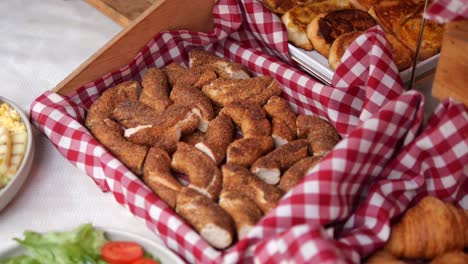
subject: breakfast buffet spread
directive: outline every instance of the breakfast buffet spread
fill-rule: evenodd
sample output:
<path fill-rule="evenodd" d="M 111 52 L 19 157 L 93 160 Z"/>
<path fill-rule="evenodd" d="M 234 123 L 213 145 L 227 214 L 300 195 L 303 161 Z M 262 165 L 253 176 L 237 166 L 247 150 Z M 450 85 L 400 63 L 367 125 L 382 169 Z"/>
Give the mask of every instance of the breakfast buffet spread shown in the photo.
<path fill-rule="evenodd" d="M 414 34 L 422 15 L 422 2 L 389 0 L 379 1 L 282 1 L 226 0 L 217 2 L 213 7 L 214 28 L 212 32 L 165 31 L 157 34 L 126 67 L 103 76 L 65 96 L 52 92 L 43 93 L 31 106 L 31 118 L 67 159 L 90 176 L 102 190 L 112 192 L 118 203 L 127 206 L 132 213 L 146 220 L 149 228 L 160 235 L 166 244 L 189 262 L 215 263 L 224 260 L 235 262 L 294 260 L 298 262 L 369 262 L 432 259 L 437 264 L 466 258 L 465 250 L 468 240 L 467 198 L 468 182 L 464 167 L 468 159 L 466 134 L 468 127 L 466 107 L 451 100 L 443 102 L 427 123 L 423 123 L 424 97 L 416 91 L 405 91 L 398 73 L 413 64 L 415 51 Z M 297 69 L 287 56 L 286 48 L 288 40 L 303 49 L 314 49 L 329 59 L 330 66 L 336 70 L 334 87 L 324 85 Z M 442 26 L 429 21 L 420 59 L 427 59 L 439 52 Z M 361 35 L 377 39 L 362 57 L 361 64 L 342 54 Z M 363 41 L 360 52 L 365 49 L 370 42 Z M 281 14 L 284 25 L 277 21 L 277 14 Z M 275 34 L 289 38 L 270 39 Z"/>

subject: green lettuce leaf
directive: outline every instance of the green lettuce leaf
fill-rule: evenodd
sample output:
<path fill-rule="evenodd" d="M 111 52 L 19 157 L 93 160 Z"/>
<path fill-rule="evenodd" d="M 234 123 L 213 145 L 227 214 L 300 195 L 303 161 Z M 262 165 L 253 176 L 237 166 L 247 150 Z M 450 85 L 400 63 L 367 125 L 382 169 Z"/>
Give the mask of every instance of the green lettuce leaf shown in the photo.
<path fill-rule="evenodd" d="M 43 234 L 29 231 L 24 232 L 24 239 L 14 239 L 21 245 L 27 249 L 27 254 L 5 260 L 0 260 L 0 264 L 51 264 L 55 263 L 66 264 L 97 264 L 106 263 L 102 258 L 100 252 L 101 248 L 107 241 L 102 230 L 95 229 L 91 224 L 84 224 L 68 232 L 52 232 Z"/>

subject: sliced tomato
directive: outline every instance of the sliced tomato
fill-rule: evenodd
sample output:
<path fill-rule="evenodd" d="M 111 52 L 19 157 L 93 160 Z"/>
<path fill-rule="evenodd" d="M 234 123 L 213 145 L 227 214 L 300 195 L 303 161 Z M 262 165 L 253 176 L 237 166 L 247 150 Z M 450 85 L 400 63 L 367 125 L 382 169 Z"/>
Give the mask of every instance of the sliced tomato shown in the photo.
<path fill-rule="evenodd" d="M 142 258 L 144 253 L 143 247 L 134 242 L 120 241 L 110 241 L 104 245 L 101 249 L 101 253 L 104 259 L 108 262 L 112 264 L 131 264 L 135 261 Z"/>
<path fill-rule="evenodd" d="M 144 259 L 140 259 L 132 263 L 133 264 L 160 264 L 160 262 L 159 261 L 147 258 L 142 258 Z"/>

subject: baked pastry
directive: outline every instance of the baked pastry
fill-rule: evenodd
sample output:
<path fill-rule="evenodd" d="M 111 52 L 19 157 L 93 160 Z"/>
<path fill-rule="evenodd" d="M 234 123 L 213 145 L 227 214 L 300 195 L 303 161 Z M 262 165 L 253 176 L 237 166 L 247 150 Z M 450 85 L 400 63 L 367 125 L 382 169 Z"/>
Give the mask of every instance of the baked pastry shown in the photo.
<path fill-rule="evenodd" d="M 223 191 L 220 196 L 219 205 L 231 216 L 234 221 L 239 239 L 242 239 L 255 225 L 260 219 L 263 215 L 263 213 L 257 205 L 250 199 L 245 195 L 239 192 L 235 192 Z"/>
<path fill-rule="evenodd" d="M 268 136 L 255 136 L 253 137 L 244 137 L 236 140 L 229 145 L 227 151 L 227 160 L 226 160 L 228 164 L 234 164 L 242 166 L 249 168 L 256 160 L 270 151 L 274 148 L 274 141 L 272 137 Z"/>
<path fill-rule="evenodd" d="M 177 144 L 177 149 L 172 158 L 171 166 L 174 171 L 187 175 L 189 179 L 189 187 L 190 187 L 209 197 L 215 201 L 217 201 L 222 187 L 222 179 L 221 172 L 214 162 L 206 155 L 195 147 L 179 141 Z"/>
<path fill-rule="evenodd" d="M 329 57 L 330 48 L 336 38 L 345 33 L 356 31 L 364 31 L 376 25 L 376 21 L 367 12 L 357 9 L 345 9 L 341 10 L 337 10 L 327 13 L 318 14 L 307 27 L 307 37 L 312 44 L 315 50 L 327 58 Z"/>
<path fill-rule="evenodd" d="M 431 259 L 453 250 L 463 250 L 465 243 L 465 231 L 468 225 L 466 216 L 462 210 L 431 196 L 427 196 L 405 213 L 399 223 L 392 226 L 390 238 L 384 248 L 398 258 L 425 259 Z"/>
<path fill-rule="evenodd" d="M 405 264 L 406 262 L 400 260 L 387 251 L 385 250 L 379 250 L 370 256 L 364 263 L 367 264 Z"/>
<path fill-rule="evenodd" d="M 296 139 L 296 114 L 292 110 L 288 102 L 278 96 L 272 96 L 268 101 L 263 107 L 268 117 L 270 117 L 272 125 L 272 137 L 275 142 L 275 146 L 277 147 Z"/>
<path fill-rule="evenodd" d="M 308 141 L 299 139 L 299 140 L 292 141 L 279 147 L 255 161 L 251 168 L 251 172 L 264 181 L 269 184 L 277 184 L 280 180 L 281 173 L 290 167 L 298 161 L 308 156 Z"/>
<path fill-rule="evenodd" d="M 139 97 L 139 101 L 147 105 L 156 111 L 159 112 L 163 110 L 173 103 L 169 98 L 169 85 L 166 76 L 163 71 L 157 68 L 153 67 L 148 69 L 144 75 L 142 81 L 142 86 L 143 88 Z"/>
<path fill-rule="evenodd" d="M 325 120 L 317 116 L 311 115 L 298 115 L 296 122 L 297 126 L 298 138 L 307 138 L 310 145 L 310 149 L 314 156 L 324 156 L 342 139 L 332 124 Z"/>
<path fill-rule="evenodd" d="M 134 101 L 138 100 L 141 91 L 141 87 L 139 83 L 135 81 L 127 81 L 119 84 L 104 91 L 100 98 L 91 106 L 86 117 L 85 124 L 88 129 L 91 129 L 94 123 L 102 122 L 106 119 L 110 119 L 113 111 L 116 106 L 120 103 L 126 100 L 130 100 Z"/>
<path fill-rule="evenodd" d="M 281 18 L 282 21 L 286 28 L 288 36 L 288 40 L 296 46 L 306 50 L 310 50 L 314 49 L 306 34 L 307 27 L 314 18 L 318 15 L 322 13 L 326 13 L 335 10 L 342 9 L 351 7 L 348 0 L 325 0 L 316 2 L 316 1 L 307 2 L 298 5 L 287 11 Z"/>
<path fill-rule="evenodd" d="M 201 132 L 206 132 L 209 123 L 215 116 L 212 104 L 209 98 L 204 95 L 200 90 L 192 86 L 182 83 L 177 82 L 173 88 L 170 94 L 170 99 L 175 103 L 186 106 L 190 107 L 195 114 L 200 117 L 200 122 L 198 128 Z"/>
<path fill-rule="evenodd" d="M 349 0 L 351 4 L 353 7 L 367 12 L 373 5 L 382 0 Z"/>
<path fill-rule="evenodd" d="M 272 96 L 281 94 L 282 90 L 277 81 L 268 76 L 262 76 L 260 77 L 255 77 L 243 80 L 219 78 L 207 85 L 203 86 L 202 92 L 213 101 L 213 103 L 219 106 L 224 106 L 233 102 L 240 102 L 264 105 Z M 249 90 L 245 88 L 249 86 Z"/>
<path fill-rule="evenodd" d="M 186 68 L 181 65 L 177 63 L 173 62 L 174 63 L 171 63 L 161 69 L 164 73 L 166 76 L 169 86 L 172 87 L 175 85 L 176 81 L 180 79 L 187 71 Z"/>
<path fill-rule="evenodd" d="M 318 164 L 322 160 L 322 156 L 313 156 L 307 157 L 302 159 L 298 161 L 288 169 L 284 173 L 281 177 L 280 181 L 278 186 L 282 191 L 287 192 L 296 186 L 303 178 L 307 173 L 310 170 Z"/>
<path fill-rule="evenodd" d="M 399 71 L 402 71 L 412 66 L 413 62 L 414 52 L 410 49 L 395 36 L 394 34 L 390 33 L 385 33 L 385 35 L 391 46 L 392 56 L 395 63 Z"/>
<path fill-rule="evenodd" d="M 385 32 L 394 33 L 398 33 L 402 25 L 408 18 L 412 17 L 415 11 L 419 9 L 420 4 L 416 4 L 412 1 L 392 0 L 385 0 L 379 2 L 375 4 L 369 9 L 368 13 L 381 25 Z M 416 30 L 419 31 L 419 28 Z"/>
<path fill-rule="evenodd" d="M 283 14 L 289 10 L 290 9 L 299 4 L 310 1 L 311 0 L 263 0 L 264 5 L 268 8 L 274 12 L 278 14 Z"/>
<path fill-rule="evenodd" d="M 468 263 L 468 254 L 463 252 L 464 251 L 452 251 L 437 257 L 430 262 L 430 264 L 464 264 Z"/>
<path fill-rule="evenodd" d="M 222 166 L 223 182 L 223 191 L 239 193 L 243 194 L 253 201 L 261 209 L 264 214 L 266 214 L 276 206 L 283 194 L 283 192 L 275 186 L 266 183 L 251 173 L 244 167 L 232 164 L 227 164 Z"/>
<path fill-rule="evenodd" d="M 175 208 L 177 196 L 182 187 L 182 186 L 172 174 L 170 165 L 171 159 L 169 155 L 163 149 L 152 147 L 148 152 L 144 163 L 143 176 L 143 180 L 146 185 L 164 201 L 165 201 L 170 208 Z"/>
<path fill-rule="evenodd" d="M 333 42 L 330 48 L 328 59 L 329 66 L 333 69 L 336 70 L 338 66 L 341 62 L 341 60 L 345 52 L 351 43 L 364 32 L 360 31 L 353 31 L 341 35 L 333 41 Z"/>
<path fill-rule="evenodd" d="M 271 127 L 270 123 L 267 118 L 264 109 L 258 105 L 241 102 L 234 102 L 225 106 L 220 113 L 225 115 L 229 117 L 240 129 L 244 137 L 271 136 Z"/>
<path fill-rule="evenodd" d="M 95 122 L 91 127 L 91 131 L 98 141 L 102 143 L 114 155 L 134 173 L 137 175 L 142 175 L 142 168 L 144 160 L 148 151 L 148 147 L 137 144 L 127 141 L 124 137 L 122 127 L 114 121 L 110 119 L 106 119 L 100 122 Z"/>
<path fill-rule="evenodd" d="M 204 69 L 210 69 L 214 71 L 218 77 L 222 78 L 237 79 L 250 79 L 250 72 L 241 64 L 230 61 L 219 57 L 209 52 L 201 50 L 192 50 L 189 54 L 189 64 L 190 66 L 189 71 L 196 68 L 201 67 Z"/>
<path fill-rule="evenodd" d="M 424 60 L 431 57 L 440 52 L 443 34 L 443 25 L 437 23 L 433 21 L 426 21 L 423 33 L 423 35 L 418 58 L 420 60 Z M 417 46 L 419 34 L 420 27 L 422 22 L 421 15 L 417 15 L 419 16 L 414 16 L 406 20 L 402 25 L 398 32 L 396 33 L 398 37 L 406 46 L 410 48 L 413 54 L 415 54 Z"/>
<path fill-rule="evenodd" d="M 234 135 L 234 127 L 229 117 L 223 114 L 220 114 L 214 119 L 209 123 L 205 139 L 201 142 L 195 144 L 195 148 L 196 148 L 203 152 L 209 157 L 218 165 L 224 160 L 228 146 L 233 141 Z"/>
<path fill-rule="evenodd" d="M 191 188 L 183 187 L 177 197 L 176 208 L 176 212 L 183 218 L 211 245 L 216 248 L 221 249 L 228 247 L 234 241 L 235 237 L 234 223 L 230 215 L 217 204 L 206 196 Z"/>

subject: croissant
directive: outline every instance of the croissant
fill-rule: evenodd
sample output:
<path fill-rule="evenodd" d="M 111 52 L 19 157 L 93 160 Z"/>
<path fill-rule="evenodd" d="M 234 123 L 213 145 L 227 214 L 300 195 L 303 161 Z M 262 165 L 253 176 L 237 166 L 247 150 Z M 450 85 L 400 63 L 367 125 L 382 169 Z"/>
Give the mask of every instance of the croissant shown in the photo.
<path fill-rule="evenodd" d="M 468 254 L 467 254 L 462 251 L 452 251 L 439 256 L 430 262 L 430 264 L 464 264 L 468 263 Z"/>
<path fill-rule="evenodd" d="M 403 264 L 406 263 L 402 261 L 393 256 L 392 254 L 385 250 L 379 250 L 369 257 L 365 262 L 365 264 Z"/>
<path fill-rule="evenodd" d="M 463 250 L 465 243 L 465 231 L 468 226 L 468 220 L 463 210 L 457 208 L 450 204 L 433 197 L 427 196 L 420 201 L 416 206 L 408 210 L 402 218 L 400 222 L 393 226 L 391 232 L 389 240 L 384 248 L 398 258 L 427 259 L 431 259 L 449 251 L 458 250 Z"/>

